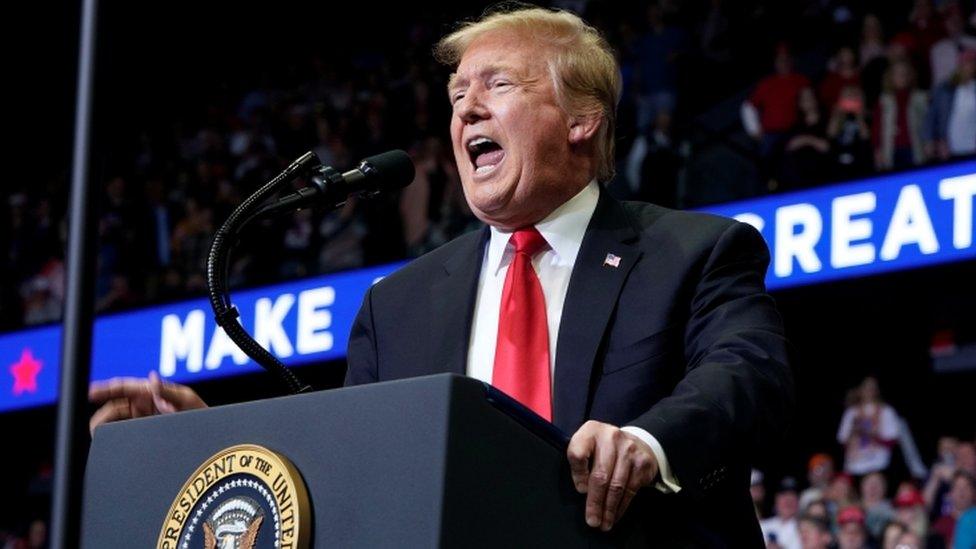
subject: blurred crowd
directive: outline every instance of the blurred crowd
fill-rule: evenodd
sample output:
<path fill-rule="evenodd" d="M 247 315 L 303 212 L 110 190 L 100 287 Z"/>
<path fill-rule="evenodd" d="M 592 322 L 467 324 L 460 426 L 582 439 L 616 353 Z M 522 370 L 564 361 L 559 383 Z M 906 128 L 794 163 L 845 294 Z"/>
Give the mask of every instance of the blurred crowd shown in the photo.
<path fill-rule="evenodd" d="M 742 106 L 742 120 L 748 132 L 759 144 L 769 188 L 794 188 L 881 171 L 907 169 L 930 162 L 976 154 L 976 37 L 967 34 L 966 14 L 958 3 L 943 3 L 938 11 L 931 1 L 915 1 L 905 26 L 887 36 L 880 18 L 868 13 L 861 19 L 859 35 L 839 42 L 817 81 L 796 69 L 792 53 L 787 44 L 781 44 L 774 53 L 774 73 L 762 79 Z"/>
<path fill-rule="evenodd" d="M 828 452 L 814 454 L 808 461 L 806 482 L 802 484 L 794 477 L 786 477 L 770 484 L 761 471 L 753 470 L 751 493 L 768 547 L 784 549 L 971 549 L 976 546 L 976 440 L 944 436 L 938 439 L 934 462 L 929 467 L 923 463 L 907 423 L 894 408 L 883 401 L 876 378 L 868 377 L 851 392 L 837 432 L 837 447 Z M 771 488 L 773 498 L 767 498 L 767 488 Z M 833 456 L 842 456 L 837 467 Z"/>
<path fill-rule="evenodd" d="M 8 497 L 15 498 L 16 513 L 5 513 L 0 522 L 0 549 L 44 549 L 49 547 L 49 515 L 51 503 L 53 469 L 51 460 L 43 459 L 35 465 L 34 470 L 18 471 L 16 476 L 27 479 L 25 490 L 4 490 Z"/>
<path fill-rule="evenodd" d="M 607 186 L 615 195 L 677 207 L 689 207 L 939 161 L 976 153 L 976 18 L 971 0 L 916 0 L 910 4 L 835 0 L 800 2 L 790 10 L 778 2 L 745 2 L 664 0 L 625 5 L 587 0 L 554 1 L 554 5 L 579 11 L 601 28 L 618 51 L 625 84 L 619 112 L 618 175 Z M 447 130 L 450 112 L 444 89 L 448 70 L 434 63 L 430 51 L 441 29 L 428 19 L 404 23 L 402 36 L 388 37 L 384 49 L 312 55 L 300 73 L 248 89 L 225 85 L 219 99 L 186 106 L 186 118 L 148 122 L 136 135 L 115 136 L 124 143 L 97 182 L 99 251 L 96 309 L 108 311 L 202 294 L 205 290 L 204 264 L 213 232 L 240 201 L 304 151 L 314 150 L 324 164 L 347 170 L 365 156 L 393 148 L 407 148 L 418 168 L 416 181 L 398 196 L 366 201 L 352 200 L 337 212 L 304 211 L 254 227 L 237 253 L 231 276 L 234 284 L 260 284 L 417 256 L 476 226 L 461 193 Z M 0 190 L 6 215 L 0 216 L 0 246 L 8 267 L 0 275 L 0 330 L 59 320 L 64 292 L 66 181 L 62 173 L 44 182 L 14 182 Z"/>

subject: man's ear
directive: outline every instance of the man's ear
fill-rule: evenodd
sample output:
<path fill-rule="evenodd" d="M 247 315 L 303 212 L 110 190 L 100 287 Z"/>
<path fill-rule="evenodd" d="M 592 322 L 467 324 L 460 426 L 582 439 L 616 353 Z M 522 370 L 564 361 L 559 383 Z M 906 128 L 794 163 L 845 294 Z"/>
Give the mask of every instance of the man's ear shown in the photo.
<path fill-rule="evenodd" d="M 593 140 L 600 127 L 603 118 L 601 113 L 590 114 L 575 116 L 571 117 L 569 129 L 569 141 L 571 145 L 576 145 Z"/>

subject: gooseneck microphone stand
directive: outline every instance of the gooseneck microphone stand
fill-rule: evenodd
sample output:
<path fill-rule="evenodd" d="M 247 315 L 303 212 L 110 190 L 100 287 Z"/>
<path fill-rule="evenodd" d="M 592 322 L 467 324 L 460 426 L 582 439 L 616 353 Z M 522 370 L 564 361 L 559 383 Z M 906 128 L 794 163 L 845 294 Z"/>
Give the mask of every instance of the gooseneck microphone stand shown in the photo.
<path fill-rule="evenodd" d="M 230 252 L 237 243 L 237 237 L 247 225 L 257 219 L 287 210 L 274 203 L 268 204 L 268 200 L 280 192 L 285 186 L 321 165 L 314 153 L 308 152 L 289 165 L 286 169 L 259 189 L 234 210 L 216 233 L 209 252 L 206 271 L 209 297 L 214 313 L 216 322 L 242 351 L 262 367 L 283 381 L 290 392 L 296 394 L 310 391 L 311 387 L 303 382 L 276 357 L 257 343 L 240 324 L 238 309 L 231 303 L 228 281 L 230 261 Z M 342 203 L 329 206 L 337 207 Z"/>
<path fill-rule="evenodd" d="M 321 165 L 314 153 L 308 152 L 296 160 L 277 176 L 262 187 L 236 208 L 216 233 L 209 254 L 207 264 L 207 280 L 210 300 L 217 323 L 245 354 L 284 382 L 289 391 L 294 394 L 309 391 L 310 387 L 304 384 L 272 354 L 261 346 L 246 332 L 238 321 L 239 312 L 231 303 L 228 288 L 228 276 L 230 261 L 230 251 L 236 244 L 241 230 L 255 220 L 315 205 L 323 205 L 331 210 L 341 207 L 351 195 L 370 197 L 408 185 L 414 178 L 415 168 L 408 154 L 401 150 L 393 150 L 364 159 L 355 169 L 341 173 L 330 167 Z M 305 176 L 310 184 L 275 200 L 269 200 L 292 182 Z"/>

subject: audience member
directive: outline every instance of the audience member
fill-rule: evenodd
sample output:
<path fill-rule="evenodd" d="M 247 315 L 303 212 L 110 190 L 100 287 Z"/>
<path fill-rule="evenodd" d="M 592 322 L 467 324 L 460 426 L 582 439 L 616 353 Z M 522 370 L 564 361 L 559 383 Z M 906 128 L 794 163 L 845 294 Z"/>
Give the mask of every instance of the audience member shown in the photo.
<path fill-rule="evenodd" d="M 886 469 L 890 463 L 892 445 L 897 440 L 899 424 L 896 412 L 882 400 L 877 380 L 873 377 L 866 377 L 853 393 L 852 400 L 843 415 L 836 439 L 845 447 L 844 470 L 853 475 L 864 475 Z"/>
<path fill-rule="evenodd" d="M 784 45 L 780 45 L 777 49 L 774 60 L 774 73 L 760 81 L 744 105 L 744 125 L 750 133 L 760 144 L 760 156 L 765 166 L 769 166 L 771 176 L 778 176 L 779 157 L 785 140 L 798 120 L 798 104 L 800 95 L 803 90 L 811 86 L 808 78 L 794 70 L 793 59 L 789 49 Z M 753 120 L 758 117 L 758 126 Z"/>
<path fill-rule="evenodd" d="M 926 549 L 921 538 L 911 531 L 906 531 L 899 537 L 896 545 L 896 549 Z"/>
<path fill-rule="evenodd" d="M 878 170 L 904 169 L 924 163 L 925 124 L 928 108 L 927 94 L 916 86 L 915 71 L 908 61 L 897 61 L 889 67 L 884 76 L 883 91 L 875 108 L 872 133 L 875 156 L 875 165 Z"/>
<path fill-rule="evenodd" d="M 806 510 L 808 505 L 812 502 L 825 499 L 828 493 L 830 483 L 834 476 L 834 464 L 833 459 L 827 453 L 817 453 L 808 460 L 807 469 L 807 475 L 808 487 L 802 491 L 799 501 L 800 508 Z"/>
<path fill-rule="evenodd" d="M 682 161 L 673 134 L 673 120 L 671 112 L 662 109 L 658 111 L 651 126 L 641 135 L 637 136 L 625 161 L 626 169 L 623 183 L 627 186 L 624 196 L 630 199 L 650 202 L 667 207 L 677 207 L 677 183 Z"/>
<path fill-rule="evenodd" d="M 874 14 L 865 15 L 860 53 L 861 69 L 860 73 L 861 87 L 864 92 L 865 104 L 871 113 L 880 95 L 883 76 L 890 63 L 889 56 L 894 55 L 898 58 L 906 58 L 905 46 L 891 42 L 886 41 L 883 33 L 881 20 Z"/>
<path fill-rule="evenodd" d="M 961 14 L 958 9 L 952 9 L 945 19 L 946 37 L 934 44 L 930 52 L 931 76 L 931 83 L 934 88 L 942 84 L 956 72 L 961 52 L 968 50 L 976 50 L 976 37 L 964 34 L 965 23 Z"/>
<path fill-rule="evenodd" d="M 948 497 L 950 508 L 931 525 L 932 532 L 939 535 L 944 541 L 947 546 L 951 547 L 957 524 L 960 518 L 976 504 L 976 479 L 968 473 L 963 471 L 957 471 L 952 478 L 950 491 Z"/>
<path fill-rule="evenodd" d="M 887 483 L 883 474 L 879 472 L 873 472 L 864 476 L 861 480 L 860 490 L 861 498 L 861 505 L 865 512 L 865 525 L 870 536 L 874 538 L 879 537 L 884 526 L 887 522 L 894 518 L 894 510 L 886 496 L 887 488 Z"/>
<path fill-rule="evenodd" d="M 948 80 L 936 87 L 933 92 L 931 107 L 928 113 L 928 127 L 929 153 L 942 160 L 954 157 L 967 156 L 976 153 L 976 48 L 960 52 L 958 59 L 958 67 Z"/>
<path fill-rule="evenodd" d="M 774 515 L 761 521 L 760 524 L 765 540 L 774 542 L 783 549 L 797 549 L 801 547 L 797 522 L 798 504 L 798 499 L 796 481 L 790 477 L 785 477 L 780 483 L 774 497 Z"/>
<path fill-rule="evenodd" d="M 921 539 L 926 539 L 929 534 L 929 522 L 923 498 L 917 489 L 913 487 L 906 487 L 899 490 L 894 499 L 895 516 L 898 522 L 906 529 L 914 533 Z"/>
<path fill-rule="evenodd" d="M 828 549 L 833 544 L 833 537 L 830 528 L 829 522 L 823 517 L 804 514 L 799 518 L 798 525 L 799 538 L 802 549 Z"/>
<path fill-rule="evenodd" d="M 809 87 L 801 91 L 798 101 L 799 118 L 788 136 L 784 149 L 781 176 L 781 189 L 785 190 L 811 186 L 826 181 L 830 176 L 829 163 L 830 143 L 826 137 L 826 126 L 814 93 Z"/>
<path fill-rule="evenodd" d="M 851 476 L 845 473 L 838 473 L 831 481 L 827 491 L 825 499 L 828 503 L 828 507 L 835 513 L 839 510 L 857 503 L 857 496 L 853 488 L 853 484 Z"/>
<path fill-rule="evenodd" d="M 913 46 L 911 51 L 913 62 L 920 72 L 921 87 L 928 88 L 930 71 L 929 62 L 929 54 L 934 44 L 938 42 L 944 35 L 944 26 L 940 17 L 933 7 L 932 0 L 915 0 L 908 18 L 909 26 L 907 33 L 911 38 Z"/>
<path fill-rule="evenodd" d="M 855 505 L 851 505 L 841 509 L 837 515 L 838 529 L 838 547 L 841 549 L 866 549 L 867 545 L 867 532 L 865 526 L 865 516 L 861 508 Z"/>
<path fill-rule="evenodd" d="M 870 130 L 866 121 L 863 93 L 860 88 L 849 86 L 842 90 L 837 102 L 834 104 L 825 134 L 831 141 L 832 166 L 834 177 L 838 179 L 849 179 L 865 175 L 873 169 L 871 137 Z"/>
<path fill-rule="evenodd" d="M 939 441 L 939 461 L 933 465 L 930 475 L 924 487 L 923 496 L 929 511 L 929 518 L 933 521 L 951 512 L 952 506 L 949 496 L 953 476 L 960 471 L 976 477 L 976 445 L 970 442 L 961 442 L 951 437 L 942 437 Z"/>
<path fill-rule="evenodd" d="M 861 42 L 859 48 L 859 54 L 860 64 L 862 68 L 866 66 L 875 60 L 885 56 L 886 48 L 886 44 L 881 21 L 876 15 L 868 13 L 864 18 L 862 26 Z"/>
<path fill-rule="evenodd" d="M 832 109 L 839 97 L 842 90 L 848 87 L 860 87 L 860 70 L 854 49 L 849 46 L 842 46 L 831 61 L 828 73 L 821 82 L 818 90 L 820 102 L 825 109 Z"/>
<path fill-rule="evenodd" d="M 880 549 L 896 549 L 899 539 L 906 531 L 906 527 L 901 523 L 897 521 L 889 521 L 883 530 L 880 542 Z"/>

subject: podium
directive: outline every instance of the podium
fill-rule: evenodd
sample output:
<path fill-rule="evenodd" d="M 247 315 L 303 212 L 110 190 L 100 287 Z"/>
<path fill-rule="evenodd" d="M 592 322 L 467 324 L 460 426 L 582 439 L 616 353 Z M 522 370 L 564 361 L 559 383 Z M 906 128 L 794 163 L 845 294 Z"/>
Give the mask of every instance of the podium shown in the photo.
<path fill-rule="evenodd" d="M 223 449 L 242 444 L 263 446 L 291 462 L 308 494 L 308 539 L 311 547 L 622 547 L 647 545 L 635 505 L 612 531 L 606 534 L 584 524 L 585 497 L 574 490 L 565 454 L 566 436 L 486 384 L 454 374 L 443 374 L 118 422 L 102 426 L 95 432 L 86 472 L 81 547 L 155 547 L 168 517 L 186 518 L 193 503 L 176 503 L 198 468 Z M 201 534 L 191 546 L 200 546 Z"/>

